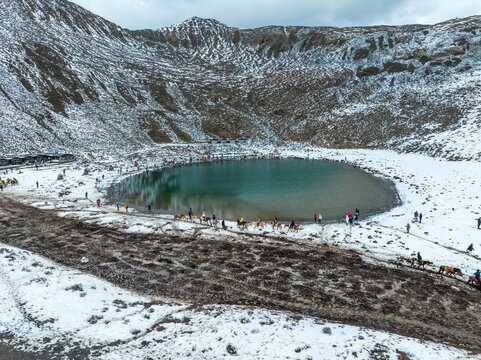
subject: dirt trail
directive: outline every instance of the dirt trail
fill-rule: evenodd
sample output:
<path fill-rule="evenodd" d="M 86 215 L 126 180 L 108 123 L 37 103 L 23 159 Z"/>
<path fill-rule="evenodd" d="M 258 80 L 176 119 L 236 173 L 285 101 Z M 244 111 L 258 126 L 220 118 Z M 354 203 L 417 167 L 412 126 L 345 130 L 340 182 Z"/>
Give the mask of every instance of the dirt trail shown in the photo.
<path fill-rule="evenodd" d="M 384 262 L 363 259 L 358 252 L 329 245 L 318 246 L 253 235 L 246 236 L 238 235 L 219 237 L 215 240 L 157 235 L 129 234 L 97 225 L 57 216 L 53 210 L 43 210 L 24 205 L 8 198 L 0 198 L 0 241 L 38 253 L 61 264 L 77 268 L 110 281 L 120 286 L 146 294 L 191 301 L 197 304 L 213 303 L 254 305 L 272 309 L 286 310 L 327 320 L 356 325 L 444 343 L 476 351 L 480 351 L 481 293 L 469 287 L 462 282 L 429 272 L 394 266 Z M 81 264 L 80 259 L 85 256 L 90 260 L 87 264 Z"/>

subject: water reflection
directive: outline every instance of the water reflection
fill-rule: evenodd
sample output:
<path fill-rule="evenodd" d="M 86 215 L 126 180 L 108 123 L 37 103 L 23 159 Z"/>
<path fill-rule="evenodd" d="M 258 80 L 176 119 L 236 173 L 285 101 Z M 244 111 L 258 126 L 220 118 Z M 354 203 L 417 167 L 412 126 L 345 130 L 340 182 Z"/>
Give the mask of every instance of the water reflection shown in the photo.
<path fill-rule="evenodd" d="M 273 160 L 226 161 L 209 164 L 199 164 L 166 169 L 128 178 L 117 186 L 115 196 L 143 209 L 150 203 L 154 209 L 171 212 L 186 213 L 191 206 L 197 215 L 204 211 L 210 214 L 215 213 L 217 217 L 232 218 L 242 217 L 252 219 L 277 217 L 284 220 L 294 217 L 298 220 L 311 220 L 314 213 L 322 213 L 324 219 L 340 219 L 347 209 L 360 208 L 364 214 L 385 210 L 393 206 L 397 201 L 397 196 L 390 185 L 358 169 L 332 162 L 289 159 Z"/>

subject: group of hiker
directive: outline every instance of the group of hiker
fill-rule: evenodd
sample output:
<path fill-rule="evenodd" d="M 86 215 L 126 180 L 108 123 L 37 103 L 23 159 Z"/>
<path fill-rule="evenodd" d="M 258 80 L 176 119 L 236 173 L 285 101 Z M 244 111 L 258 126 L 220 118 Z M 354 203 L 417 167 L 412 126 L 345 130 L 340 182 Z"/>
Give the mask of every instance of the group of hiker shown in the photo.
<path fill-rule="evenodd" d="M 421 223 L 422 222 L 423 214 L 420 212 L 416 211 L 415 210 L 414 215 L 412 222 L 417 222 Z M 409 233 L 410 231 L 411 225 L 408 223 L 407 222 L 406 229 L 406 233 Z"/>
<path fill-rule="evenodd" d="M 358 221 L 359 220 L 360 210 L 357 208 L 355 208 L 355 215 L 352 214 L 351 210 L 348 210 L 346 216 L 346 224 L 349 225 L 353 225 L 354 221 Z"/>
<path fill-rule="evenodd" d="M 18 181 L 16 178 L 9 178 L 5 180 L 0 177 L 0 191 L 3 191 L 9 184 L 12 185 L 18 185 L 19 182 Z"/>
<path fill-rule="evenodd" d="M 314 216 L 314 223 L 317 223 L 322 224 L 322 218 L 323 220 L 321 213 L 315 213 Z"/>

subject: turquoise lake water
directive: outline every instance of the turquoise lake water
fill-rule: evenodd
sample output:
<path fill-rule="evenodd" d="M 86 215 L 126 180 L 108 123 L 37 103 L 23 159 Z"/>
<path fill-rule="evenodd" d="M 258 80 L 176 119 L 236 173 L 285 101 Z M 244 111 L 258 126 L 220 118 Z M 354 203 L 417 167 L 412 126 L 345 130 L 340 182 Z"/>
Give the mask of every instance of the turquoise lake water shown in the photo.
<path fill-rule="evenodd" d="M 314 213 L 321 213 L 325 220 L 343 220 L 349 208 L 353 213 L 356 207 L 361 210 L 361 216 L 388 210 L 398 203 L 397 194 L 390 184 L 359 169 L 340 163 L 318 160 L 279 159 L 275 160 L 256 160 L 226 161 L 169 168 L 131 177 L 116 185 L 112 201 L 126 202 L 141 210 L 146 210 L 147 204 L 151 203 L 155 212 L 187 213 L 191 206 L 196 216 L 205 211 L 209 217 L 215 212 L 217 218 L 235 219 L 242 216 L 246 219 L 272 219 L 277 216 L 281 221 L 293 218 L 297 221 L 312 221 Z"/>

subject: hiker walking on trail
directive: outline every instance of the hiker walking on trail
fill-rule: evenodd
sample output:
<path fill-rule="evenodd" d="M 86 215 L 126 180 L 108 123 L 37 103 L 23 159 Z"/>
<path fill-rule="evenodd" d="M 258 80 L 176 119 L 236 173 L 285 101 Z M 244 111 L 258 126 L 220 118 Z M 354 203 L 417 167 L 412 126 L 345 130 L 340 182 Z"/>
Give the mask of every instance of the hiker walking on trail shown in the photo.
<path fill-rule="evenodd" d="M 39 188 L 39 184 L 37 180 L 36 183 L 36 187 Z M 479 224 L 478 227 L 479 229 Z"/>
<path fill-rule="evenodd" d="M 422 257 L 420 253 L 420 251 L 417 252 L 417 258 L 419 266 L 421 263 L 422 265 Z"/>
<path fill-rule="evenodd" d="M 415 211 L 414 214 L 414 222 L 417 222 L 418 220 L 418 214 L 419 216 L 418 211 Z"/>
<path fill-rule="evenodd" d="M 406 226 L 406 231 L 408 234 L 410 230 L 410 226 L 409 222 Z"/>
<path fill-rule="evenodd" d="M 100 207 L 100 206 L 101 201 L 99 197 L 96 202 L 98 207 Z"/>
<path fill-rule="evenodd" d="M 128 205 L 126 202 L 125 207 L 126 212 L 128 212 Z"/>
<path fill-rule="evenodd" d="M 479 269 L 477 269 L 476 273 L 474 275 L 479 285 L 480 282 L 481 274 Z"/>
<path fill-rule="evenodd" d="M 88 199 L 88 192 L 85 192 L 85 199 Z"/>
<path fill-rule="evenodd" d="M 477 229 L 480 229 L 481 227 L 481 217 L 479 217 L 477 221 Z"/>
<path fill-rule="evenodd" d="M 467 249 L 468 252 L 474 251 L 474 248 L 472 242 Z"/>
<path fill-rule="evenodd" d="M 420 224 L 422 221 L 422 217 L 423 217 L 422 213 L 419 213 L 419 220 Z"/>

